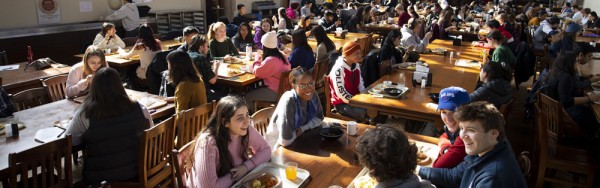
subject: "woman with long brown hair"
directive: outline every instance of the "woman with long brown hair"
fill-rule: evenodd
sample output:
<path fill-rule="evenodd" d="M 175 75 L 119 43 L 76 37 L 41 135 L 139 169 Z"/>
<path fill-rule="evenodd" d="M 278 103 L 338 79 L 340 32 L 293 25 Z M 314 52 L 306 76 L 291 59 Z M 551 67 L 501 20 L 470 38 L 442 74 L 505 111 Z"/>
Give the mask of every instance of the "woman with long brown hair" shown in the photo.
<path fill-rule="evenodd" d="M 196 140 L 192 160 L 193 167 L 191 170 L 190 177 L 186 183 L 186 187 L 201 187 L 222 188 L 229 187 L 236 181 L 240 180 L 245 174 L 261 164 L 270 160 L 271 153 L 271 149 L 265 140 L 252 125 L 250 116 L 245 102 L 241 97 L 233 96 L 226 96 L 217 103 L 216 107 L 207 124 Z"/>
<path fill-rule="evenodd" d="M 186 52 L 176 50 L 169 53 L 166 58 L 167 58 L 169 75 L 169 81 L 172 82 L 175 87 L 175 98 L 174 98 L 176 114 L 182 111 L 202 105 L 207 103 L 206 89 L 203 81 L 194 65 L 193 66 L 192 60 Z"/>
<path fill-rule="evenodd" d="M 76 64 L 72 66 L 69 72 L 66 84 L 66 93 L 67 97 L 72 98 L 77 96 L 81 96 L 87 94 L 88 89 L 91 82 L 93 78 L 94 73 L 100 68 L 109 66 L 106 61 L 104 53 L 101 49 L 94 46 L 89 46 L 86 50 L 82 62 Z"/>
<path fill-rule="evenodd" d="M 143 131 L 153 125 L 152 119 L 147 109 L 137 102 L 130 99 L 122 85 L 119 72 L 112 68 L 105 67 L 98 70 L 92 80 L 90 92 L 80 107 L 75 113 L 71 122 L 65 133 L 73 135 L 73 146 L 84 144 L 83 180 L 88 184 L 97 185 L 102 181 L 114 182 L 123 181 L 137 181 L 138 170 L 138 156 L 140 136 Z"/>
<path fill-rule="evenodd" d="M 114 24 L 110 23 L 104 23 L 102 27 L 102 28 L 101 32 L 97 34 L 93 42 L 93 45 L 101 49 L 112 49 L 125 48 L 125 44 L 122 40 L 116 33 L 116 29 Z"/>
<path fill-rule="evenodd" d="M 140 26 L 139 32 L 137 38 L 138 38 L 136 43 L 134 46 L 128 53 L 122 54 L 122 57 L 127 58 L 133 57 L 135 55 L 139 55 L 140 59 L 140 66 L 136 69 L 135 73 L 138 79 L 146 79 L 146 71 L 148 67 L 157 53 L 162 51 L 159 39 L 155 39 L 152 28 L 148 24 L 144 24 Z"/>

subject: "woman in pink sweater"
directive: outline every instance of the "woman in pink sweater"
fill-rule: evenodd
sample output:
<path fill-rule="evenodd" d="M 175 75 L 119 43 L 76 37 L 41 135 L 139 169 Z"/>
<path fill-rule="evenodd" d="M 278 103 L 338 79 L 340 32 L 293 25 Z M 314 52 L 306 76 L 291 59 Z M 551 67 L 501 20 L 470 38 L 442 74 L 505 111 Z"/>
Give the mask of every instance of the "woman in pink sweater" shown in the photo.
<path fill-rule="evenodd" d="M 276 102 L 279 88 L 279 81 L 282 73 L 291 70 L 291 66 L 285 57 L 277 48 L 277 35 L 273 30 L 264 34 L 261 39 L 261 42 L 263 46 L 263 51 L 262 62 L 258 59 L 253 65 L 252 71 L 255 77 L 262 78 L 267 87 L 259 88 L 245 94 L 245 98 L 247 102 L 249 109 L 254 109 L 254 100 L 259 100 L 271 102 Z"/>
<path fill-rule="evenodd" d="M 203 187 L 220 188 L 231 187 L 234 182 L 240 180 L 245 174 L 249 172 L 257 166 L 270 160 L 271 150 L 266 141 L 251 124 L 251 120 L 245 103 L 242 98 L 233 96 L 226 96 L 220 100 L 216 106 L 216 110 L 212 115 L 206 126 L 196 140 L 193 162 L 194 165 L 186 182 L 186 187 Z"/>

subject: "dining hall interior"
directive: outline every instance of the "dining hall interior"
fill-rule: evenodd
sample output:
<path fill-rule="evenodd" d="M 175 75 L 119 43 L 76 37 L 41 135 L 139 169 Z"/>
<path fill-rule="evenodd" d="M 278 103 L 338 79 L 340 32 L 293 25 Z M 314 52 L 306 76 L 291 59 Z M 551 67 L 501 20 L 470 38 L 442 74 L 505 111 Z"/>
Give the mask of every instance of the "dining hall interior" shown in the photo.
<path fill-rule="evenodd" d="M 78 0 L 0 1 L 0 126 L 0 187 L 73 187 L 77 188 L 182 187 L 204 188 L 237 187 L 267 188 L 278 187 L 372 188 L 377 187 L 600 187 L 598 168 L 600 157 L 600 42 L 600 0 L 193 0 Z"/>

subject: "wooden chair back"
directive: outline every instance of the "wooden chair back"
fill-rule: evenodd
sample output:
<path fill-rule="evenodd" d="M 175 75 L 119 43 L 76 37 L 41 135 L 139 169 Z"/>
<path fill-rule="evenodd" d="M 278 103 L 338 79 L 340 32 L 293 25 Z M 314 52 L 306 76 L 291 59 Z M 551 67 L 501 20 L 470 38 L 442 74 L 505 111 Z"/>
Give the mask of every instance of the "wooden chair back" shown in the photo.
<path fill-rule="evenodd" d="M 42 80 L 43 86 L 47 88 L 49 97 L 50 97 L 51 102 L 53 102 L 61 100 L 66 98 L 66 84 L 68 76 L 68 75 L 64 74 L 66 75 L 60 75 L 49 78 Z"/>
<path fill-rule="evenodd" d="M 385 60 L 379 63 L 379 77 L 381 77 L 389 73 L 392 69 L 391 60 L 387 59 L 389 60 Z"/>
<path fill-rule="evenodd" d="M 171 153 L 172 159 L 172 163 L 174 166 L 174 171 L 173 175 L 177 182 L 178 188 L 190 187 L 185 185 L 190 174 L 191 169 L 194 165 L 189 156 L 193 156 L 193 152 L 195 145 L 195 139 L 183 145 L 179 150 L 174 149 Z"/>
<path fill-rule="evenodd" d="M 315 83 L 315 89 L 318 93 L 320 88 L 322 94 L 323 90 L 324 91 L 322 87 L 326 85 L 323 79 L 323 75 L 324 76 L 327 74 L 328 66 L 330 62 L 331 61 L 327 58 L 316 62 L 312 71 L 312 77 Z"/>
<path fill-rule="evenodd" d="M 368 34 L 367 36 L 360 38 L 356 39 L 356 42 L 360 45 L 363 58 L 370 50 L 370 45 L 372 44 L 368 43 L 372 40 L 372 34 Z"/>
<path fill-rule="evenodd" d="M 518 162 L 520 169 L 524 176 L 527 181 L 530 177 L 531 163 L 531 161 L 529 157 L 529 153 L 528 151 L 524 151 L 519 155 L 518 160 Z"/>
<path fill-rule="evenodd" d="M 253 125 L 257 130 L 263 137 L 266 135 L 267 129 L 268 126 L 272 115 L 273 115 L 275 108 L 273 107 L 267 107 L 255 112 L 251 117 L 253 121 Z"/>
<path fill-rule="evenodd" d="M 70 134 L 62 138 L 46 143 L 37 146 L 17 153 L 9 153 L 9 175 L 8 179 L 10 188 L 25 187 L 45 187 L 54 188 L 73 187 L 71 155 L 72 137 Z M 20 176 L 20 180 L 16 180 L 18 176 Z"/>
<path fill-rule="evenodd" d="M 282 72 L 280 77 L 278 90 L 277 97 L 277 101 L 280 99 L 283 94 L 284 93 L 292 88 L 291 83 L 290 85 L 289 75 L 291 71 L 292 70 L 288 71 Z"/>
<path fill-rule="evenodd" d="M 556 143 L 561 143 L 563 135 L 561 124 L 563 121 L 563 108 L 561 104 L 557 101 L 549 97 L 541 92 L 538 92 L 538 104 L 537 104 L 540 109 L 540 113 L 536 113 L 536 116 L 538 116 L 545 122 L 544 124 L 548 127 L 547 131 L 548 130 L 552 137 L 556 139 Z"/>
<path fill-rule="evenodd" d="M 499 109 L 500 112 L 503 116 L 506 124 L 505 125 L 505 130 L 506 130 L 508 123 L 509 118 L 508 118 L 511 111 L 512 111 L 512 107 L 514 99 L 514 97 L 510 99 L 510 101 L 500 106 Z"/>
<path fill-rule="evenodd" d="M 325 88 L 325 116 L 337 119 L 339 119 L 347 121 L 353 121 L 351 118 L 344 116 L 336 112 L 331 111 L 334 109 L 331 103 L 331 97 L 332 93 L 331 89 L 332 85 L 329 76 L 325 75 L 324 78 L 325 82 L 327 82 L 327 86 Z"/>
<path fill-rule="evenodd" d="M 42 87 L 38 87 L 38 88 L 29 89 L 15 94 L 10 96 L 15 108 L 15 111 L 19 111 L 31 108 L 45 104 L 50 102 L 46 88 Z"/>
<path fill-rule="evenodd" d="M 126 46 L 134 46 L 138 39 L 137 37 L 127 37 L 122 39 Z"/>
<path fill-rule="evenodd" d="M 175 144 L 175 149 L 181 148 L 185 144 L 193 140 L 197 136 L 208 121 L 212 113 L 216 106 L 216 102 L 212 100 L 212 102 L 190 109 L 181 112 L 177 118 L 176 129 L 177 130 Z"/>
<path fill-rule="evenodd" d="M 552 65 L 554 63 L 555 59 L 554 57 L 536 57 L 536 60 L 534 68 L 533 82 L 534 84 L 537 80 L 539 76 L 537 75 L 541 74 L 544 69 L 549 69 Z"/>
<path fill-rule="evenodd" d="M 155 187 L 159 186 L 162 187 L 173 186 L 172 171 L 170 155 L 173 148 L 173 140 L 174 118 L 172 117 L 144 131 L 141 138 L 140 146 L 139 170 L 138 174 L 139 178 L 139 183 L 144 187 Z"/>
<path fill-rule="evenodd" d="M 0 51 L 0 65 L 6 65 L 11 64 L 8 62 L 7 55 L 6 51 Z"/>

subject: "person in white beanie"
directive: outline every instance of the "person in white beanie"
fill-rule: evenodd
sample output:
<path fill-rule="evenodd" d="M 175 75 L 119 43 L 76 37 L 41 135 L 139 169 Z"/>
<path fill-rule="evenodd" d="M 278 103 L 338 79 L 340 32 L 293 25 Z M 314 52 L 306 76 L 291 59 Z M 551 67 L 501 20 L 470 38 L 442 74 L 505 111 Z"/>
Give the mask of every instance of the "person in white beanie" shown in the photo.
<path fill-rule="evenodd" d="M 254 109 L 254 101 L 260 99 L 261 101 L 276 102 L 277 98 L 277 93 L 279 89 L 279 81 L 282 73 L 291 70 L 291 66 L 283 54 L 278 49 L 277 34 L 273 30 L 264 34 L 261 39 L 261 42 L 263 46 L 263 51 L 262 58 L 256 60 L 253 65 L 252 72 L 255 76 L 262 79 L 267 87 L 259 88 L 245 94 L 245 99 L 250 111 Z"/>

